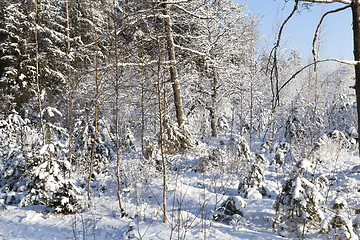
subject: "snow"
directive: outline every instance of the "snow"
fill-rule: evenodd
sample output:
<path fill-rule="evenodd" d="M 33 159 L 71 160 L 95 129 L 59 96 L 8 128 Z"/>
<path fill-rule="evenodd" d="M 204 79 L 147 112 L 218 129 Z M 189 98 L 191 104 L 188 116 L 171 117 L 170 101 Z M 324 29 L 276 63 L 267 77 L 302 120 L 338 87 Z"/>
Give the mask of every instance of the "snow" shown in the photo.
<path fill-rule="evenodd" d="M 224 196 L 209 189 L 203 189 L 210 179 L 203 179 L 201 175 L 189 172 L 184 175 L 169 177 L 168 200 L 168 216 L 169 224 L 162 223 L 161 198 L 162 190 L 160 176 L 156 185 L 138 185 L 137 195 L 141 197 L 137 206 L 133 191 L 123 195 L 123 199 L 126 210 L 130 215 L 121 219 L 115 194 L 104 193 L 100 197 L 93 196 L 93 208 L 74 215 L 65 215 L 49 213 L 41 206 L 20 207 L 12 205 L 8 206 L 0 212 L 0 231 L 1 239 L 61 239 L 73 239 L 75 233 L 78 239 L 85 235 L 86 239 L 90 238 L 103 239 L 126 239 L 132 236 L 144 239 L 169 239 L 169 237 L 185 236 L 186 239 L 203 239 L 206 235 L 206 239 L 283 239 L 270 230 L 269 218 L 273 217 L 275 213 L 272 209 L 273 199 L 256 200 L 244 199 L 239 196 L 234 196 L 235 205 L 241 209 L 245 208 L 247 212 L 245 219 L 239 218 L 240 223 L 236 227 L 219 222 L 211 221 L 212 210 L 218 202 L 224 201 Z M 230 194 L 236 192 L 232 181 L 228 181 L 229 184 L 225 185 Z M 63 204 L 69 199 L 63 198 Z M 112 192 L 116 185 L 111 185 Z M 204 219 L 199 218 L 203 213 Z M 109 183 L 115 184 L 111 180 Z"/>
<path fill-rule="evenodd" d="M 33 208 L 20 208 L 13 206 L 9 206 L 7 210 L 3 210 L 0 214 L 0 234 L 3 239 L 20 239 L 74 239 L 74 229 L 76 234 L 80 239 L 84 234 L 87 238 L 106 239 L 126 239 L 131 235 L 137 238 L 141 235 L 145 239 L 168 239 L 174 229 L 168 224 L 163 224 L 161 220 L 147 219 L 139 221 L 135 221 L 131 219 L 119 219 L 118 216 L 111 215 L 110 212 L 100 214 L 99 212 L 93 212 L 70 216 L 59 216 L 50 214 L 42 213 L 41 209 Z M 207 239 L 280 239 L 280 237 L 255 227 L 245 228 L 241 228 L 235 231 L 229 226 L 217 223 L 213 223 L 212 227 L 206 231 Z M 192 226 L 187 230 L 186 239 L 197 239 L 205 237 L 200 225 Z M 175 231 L 172 237 L 176 237 L 178 233 Z M 185 235 L 185 232 L 180 233 Z"/>
<path fill-rule="evenodd" d="M 301 162 L 299 167 L 305 170 L 306 171 L 310 172 L 313 168 L 312 164 L 313 165 L 309 160 L 305 159 L 303 159 Z"/>
<path fill-rule="evenodd" d="M 339 197 L 335 199 L 330 202 L 330 206 L 338 205 L 341 209 L 346 208 L 348 205 L 347 201 L 341 197 Z"/>
<path fill-rule="evenodd" d="M 122 154 L 123 180 L 122 201 L 126 216 L 122 217 L 116 195 L 117 185 L 114 173 L 115 161 L 108 163 L 106 174 L 98 174 L 96 181 L 91 184 L 92 200 L 90 209 L 86 198 L 82 198 L 79 203 L 82 207 L 82 212 L 67 215 L 52 213 L 42 206 L 34 206 L 20 207 L 16 205 L 6 205 L 0 201 L 0 235 L 2 239 L 79 239 L 83 238 L 108 239 L 167 239 L 171 238 L 194 239 L 293 239 L 294 235 L 290 233 L 287 224 L 278 221 L 278 215 L 273 206 L 284 184 L 288 178 L 293 179 L 293 197 L 303 209 L 308 206 L 307 198 L 311 196 L 317 204 L 326 200 L 329 206 L 333 203 L 345 205 L 345 212 L 355 208 L 360 201 L 359 186 L 360 175 L 354 166 L 358 157 L 349 151 L 337 151 L 339 157 L 334 163 L 332 152 L 335 140 L 325 139 L 317 153 L 322 159 L 315 168 L 320 178 L 314 179 L 306 174 L 315 172 L 313 163 L 306 159 L 292 164 L 291 172 L 278 164 L 270 165 L 271 160 L 279 152 L 263 151 L 264 180 L 261 185 L 267 194 L 262 195 L 257 188 L 246 188 L 246 198 L 239 197 L 237 188 L 241 179 L 250 167 L 253 153 L 246 149 L 246 162 L 249 166 L 237 171 L 220 164 L 233 164 L 226 154 L 227 143 L 225 138 L 219 138 L 207 144 L 199 144 L 196 148 L 185 153 L 176 153 L 167 155 L 169 166 L 167 180 L 167 208 L 168 224 L 162 222 L 162 174 L 150 166 L 143 166 L 132 147 Z M 63 161 L 55 161 L 57 144 L 46 144 L 39 150 L 40 155 L 54 152 L 52 161 L 46 161 L 36 168 L 36 174 L 41 179 L 47 179 L 47 191 L 54 192 L 64 183 L 72 182 L 78 186 L 83 185 L 88 173 L 72 172 L 73 179 L 68 182 L 60 170 Z M 234 207 L 241 212 L 228 217 L 228 222 L 214 221 L 213 214 L 226 199 L 233 199 Z M 325 235 L 319 237 L 320 227 L 326 228 L 334 213 L 323 205 L 322 209 L 317 209 L 320 219 L 326 219 L 308 232 L 307 238 L 327 239 Z M 81 191 L 81 196 L 86 196 L 87 192 L 83 186 L 70 191 L 70 195 L 62 196 L 59 200 L 62 206 L 71 205 L 71 191 Z M 213 153 L 214 165 L 199 171 L 200 162 L 209 160 L 209 153 Z M 342 212 L 344 220 L 348 225 L 356 216 Z M 3 196 L 8 198 L 20 196 L 15 192 L 2 192 Z M 12 116 L 11 121 L 18 124 L 26 124 L 19 118 Z M 137 144 L 132 134 L 127 133 L 135 149 Z M 301 217 L 307 218 L 310 214 L 301 209 Z M 320 180 L 326 186 L 323 191 L 319 185 Z M 337 196 L 340 191 L 347 192 L 341 198 Z M 61 206 L 57 206 L 54 210 L 61 213 Z M 272 229 L 274 223 L 278 224 L 277 230 Z M 322 193 L 326 193 L 327 199 L 324 199 Z M 68 162 L 64 161 L 65 166 L 70 166 Z M 240 139 L 245 146 L 246 140 Z"/>
<path fill-rule="evenodd" d="M 98 115 L 93 114 L 95 61 L 91 47 L 95 45 L 90 32 L 71 32 L 71 71 L 69 80 L 65 60 L 64 32 L 57 32 L 52 28 L 57 25 L 64 30 L 61 8 L 56 8 L 49 25 L 35 19 L 38 25 L 26 26 L 26 31 L 32 31 L 34 26 L 39 30 L 40 75 L 41 87 L 18 115 L 15 111 L 0 121 L 0 239 L 220 239 L 299 239 L 299 232 L 306 233 L 305 239 L 326 239 L 334 232 L 331 221 L 335 218 L 343 220 L 344 233 L 348 238 L 357 239 L 353 232 L 360 233 L 360 169 L 358 165 L 356 119 L 352 113 L 356 106 L 352 95 L 332 93 L 343 91 L 338 87 L 353 84 L 353 79 L 342 74 L 322 79 L 325 72 L 320 72 L 315 85 L 312 71 L 296 85 L 282 90 L 277 109 L 272 108 L 270 83 L 263 71 L 265 62 L 259 49 L 248 50 L 255 47 L 257 18 L 243 13 L 242 7 L 229 0 L 208 5 L 203 1 L 175 4 L 181 9 L 202 14 L 204 18 L 193 18 L 175 11 L 168 15 L 157 15 L 175 22 L 177 49 L 189 54 L 176 54 L 186 123 L 177 128 L 170 95 L 167 68 L 168 61 L 163 61 L 161 79 L 163 86 L 165 160 L 167 164 L 166 210 L 168 223 L 163 223 L 164 216 L 162 163 L 156 96 L 153 88 L 157 58 L 151 48 L 157 29 L 151 29 L 154 11 L 147 9 L 123 19 L 119 19 L 124 26 L 134 22 L 133 28 L 119 31 L 124 47 L 119 53 L 121 70 L 120 102 L 120 159 L 121 201 L 124 211 L 120 211 L 117 196 L 117 166 L 114 105 L 114 69 L 112 37 L 103 31 L 101 24 L 106 25 L 106 32 L 115 28 L 108 21 L 107 8 L 93 6 L 96 19 L 79 12 L 79 19 L 74 19 L 72 29 L 80 22 L 85 26 L 95 26 L 100 34 L 99 57 L 96 67 L 99 79 L 101 91 Z M 0 82 L 5 83 L 15 74 L 21 82 L 15 86 L 34 88 L 35 67 L 33 58 L 16 49 L 23 60 L 12 55 L 4 56 L 3 60 L 19 62 L 23 69 L 7 68 Z M 279 83 L 283 83 L 302 61 L 295 51 L 289 55 L 285 49 L 279 53 Z M 209 108 L 216 111 L 218 137 L 210 137 Z M 36 13 L 26 10 L 29 15 L 20 17 L 7 11 L 5 25 L 20 20 L 26 23 L 28 17 L 34 17 Z M 21 35 L 10 36 L 20 43 L 12 44 L 13 48 L 29 47 L 34 39 L 25 39 L 20 45 Z M 94 118 L 98 118 L 98 138 L 94 139 Z M 15 13 L 26 5 L 9 3 Z M 39 94 L 43 111 L 39 113 L 35 101 Z M 46 0 L 39 10 L 44 14 L 46 9 Z M 16 97 L 4 96 L 8 98 L 4 108 Z M 145 138 L 145 146 L 140 147 L 140 136 Z M 359 62 L 332 60 L 355 65 Z M 89 173 L 90 159 L 95 171 Z M 184 19 L 189 29 L 181 29 Z M 138 49 L 142 42 L 146 42 L 146 48 Z M 95 147 L 91 157 L 90 151 L 93 141 Z M 133 50 L 123 55 L 129 45 Z M 144 49 L 146 56 L 139 62 Z M 329 2 L 333 0 L 316 0 L 316 2 Z M 86 198 L 89 190 L 92 202 Z M 191 57 L 194 53 L 205 58 Z M 89 174 L 92 178 L 87 190 Z M 132 37 L 138 41 L 132 46 Z M 73 100 L 70 109 L 67 100 Z M 140 79 L 142 80 L 140 105 Z M 74 126 L 70 134 L 68 126 Z M 224 218 L 215 218 L 222 213 Z M 68 115 L 73 111 L 72 120 Z M 20 115 L 30 118 L 23 120 Z"/>
<path fill-rule="evenodd" d="M 61 240 L 85 237 L 91 239 L 128 239 L 134 237 L 134 239 L 169 239 L 171 235 L 174 239 L 181 235 L 187 239 L 203 239 L 206 235 L 206 239 L 292 239 L 284 229 L 276 233 L 272 229 L 272 220 L 277 216 L 273 207 L 275 197 L 254 198 L 252 192 L 258 197 L 258 191 L 254 189 L 249 189 L 250 197 L 245 199 L 231 194 L 236 194 L 236 185 L 229 175 L 225 175 L 218 179 L 224 183 L 224 188 L 228 190 L 223 193 L 217 192 L 213 189 L 208 187 L 211 183 L 211 179 L 201 174 L 188 171 L 178 175 L 170 175 L 168 185 L 168 224 L 162 223 L 161 197 L 162 193 L 161 176 L 155 179 L 152 185 L 138 184 L 135 194 L 131 188 L 123 193 L 124 207 L 129 216 L 121 218 L 115 193 L 116 186 L 114 180 L 108 179 L 108 191 L 103 193 L 99 192 L 93 195 L 93 207 L 80 213 L 69 215 L 56 214 L 47 212 L 45 208 L 38 206 L 20 207 L 12 205 L 8 206 L 0 212 L 0 234 L 2 239 L 57 239 Z M 224 200 L 226 195 L 233 196 L 236 207 L 246 211 L 245 217 L 234 216 L 230 225 L 220 222 L 216 222 L 211 219 L 212 210 Z M 299 186 L 296 191 L 300 200 L 302 190 Z M 62 198 L 62 205 L 70 199 Z M 267 180 L 266 185 L 272 188 L 271 183 Z M 268 168 L 265 175 L 271 174 Z M 299 179 L 296 184 L 300 185 Z M 201 218 L 202 213 L 205 218 Z M 286 225 L 281 225 L 285 229 Z M 343 200 L 334 200 L 338 202 Z"/>
<path fill-rule="evenodd" d="M 239 197 L 240 196 L 235 196 L 233 199 L 235 203 L 235 206 L 236 208 L 242 210 L 245 206 L 246 208 L 246 203 L 243 198 Z"/>
<path fill-rule="evenodd" d="M 253 200 L 258 199 L 262 199 L 262 195 L 258 190 L 254 188 L 251 188 L 247 190 L 247 198 Z"/>

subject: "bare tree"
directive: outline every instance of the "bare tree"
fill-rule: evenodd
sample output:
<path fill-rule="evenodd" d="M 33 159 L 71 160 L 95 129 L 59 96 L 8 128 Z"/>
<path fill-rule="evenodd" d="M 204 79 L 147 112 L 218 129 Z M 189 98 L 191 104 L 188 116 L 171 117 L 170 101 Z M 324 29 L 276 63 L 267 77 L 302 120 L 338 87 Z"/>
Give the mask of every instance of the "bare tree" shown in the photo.
<path fill-rule="evenodd" d="M 167 209 L 166 198 L 167 186 L 166 163 L 166 159 L 164 155 L 164 134 L 163 113 L 162 105 L 161 92 L 161 71 L 162 59 L 160 37 L 158 32 L 156 29 L 156 20 L 154 20 L 154 23 L 156 32 L 156 36 L 158 52 L 158 59 L 157 80 L 157 89 L 158 103 L 159 113 L 160 135 L 160 143 L 161 153 L 163 172 L 163 222 L 167 224 Z M 176 77 L 177 79 L 176 65 L 175 68 Z M 178 122 L 179 126 L 183 123 L 179 123 L 179 119 L 178 117 Z"/>
<path fill-rule="evenodd" d="M 356 61 L 360 61 L 360 8 L 360 0 L 352 0 L 351 5 L 353 21 L 353 29 L 354 51 L 354 60 Z M 358 62 L 355 66 L 355 75 L 356 81 L 355 85 L 356 95 L 357 106 L 358 122 L 358 133 L 360 133 L 360 80 L 360 65 Z M 359 145 L 359 154 L 360 152 L 360 143 Z"/>
<path fill-rule="evenodd" d="M 116 144 L 117 170 L 117 179 L 118 187 L 117 192 L 118 202 L 121 214 L 123 216 L 124 211 L 121 200 L 121 188 L 120 167 L 120 154 L 119 127 L 119 76 L 119 66 L 118 68 L 119 57 L 118 50 L 117 35 L 116 10 L 115 0 L 113 2 L 114 7 L 113 11 L 114 37 L 115 59 L 116 64 L 115 75 L 115 84 L 116 106 L 116 123 L 115 121 L 116 127 L 115 126 L 116 132 Z"/>
<path fill-rule="evenodd" d="M 99 81 L 98 76 L 99 62 L 99 48 L 98 43 L 99 43 L 97 34 L 97 30 L 94 21 L 93 17 L 92 19 L 92 23 L 94 27 L 95 43 L 96 53 L 96 57 L 95 78 L 95 119 L 94 134 L 91 151 L 91 155 L 89 172 L 88 185 L 88 196 L 89 206 L 91 206 L 91 183 L 93 171 L 94 159 L 96 142 L 98 126 L 98 113 L 99 93 Z"/>
<path fill-rule="evenodd" d="M 37 0 L 33 3 L 35 3 L 35 24 L 34 28 L 35 38 L 36 64 L 36 82 L 37 96 L 38 104 L 40 115 L 40 120 L 43 137 L 43 145 L 45 145 L 46 141 L 46 139 L 44 125 L 42 117 L 42 112 L 41 93 L 39 76 L 40 72 L 39 67 L 39 53 L 38 34 L 37 22 L 38 14 L 38 2 Z"/>
<path fill-rule="evenodd" d="M 39 77 L 40 73 L 39 62 L 39 50 L 38 29 L 38 1 L 36 0 L 34 1 L 35 5 L 35 10 L 34 29 L 35 39 L 36 65 L 36 87 L 38 104 L 40 120 L 42 135 L 42 141 L 43 147 L 46 143 L 46 139 L 45 126 L 43 119 L 43 113 L 41 97 L 40 81 Z M 46 179 L 44 181 L 44 192 L 47 192 L 47 188 Z M 45 154 L 43 154 L 43 160 L 45 163 L 46 159 Z M 46 197 L 46 203 L 48 206 L 48 200 Z"/>

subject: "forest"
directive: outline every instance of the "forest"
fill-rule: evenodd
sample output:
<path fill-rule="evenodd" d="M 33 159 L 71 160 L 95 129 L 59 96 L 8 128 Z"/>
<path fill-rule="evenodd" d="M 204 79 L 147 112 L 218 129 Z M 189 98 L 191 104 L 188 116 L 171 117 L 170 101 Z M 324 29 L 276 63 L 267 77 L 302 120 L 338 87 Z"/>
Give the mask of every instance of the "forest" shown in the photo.
<path fill-rule="evenodd" d="M 322 31 L 316 32 L 313 45 L 313 59 L 303 59 L 297 49 L 281 42 L 282 24 L 269 42 L 259 31 L 260 17 L 248 10 L 245 2 L 236 3 L 231 0 L 164 0 L 144 1 L 114 0 L 7 0 L 0 3 L 0 239 L 252 239 L 360 239 L 360 170 L 355 73 L 353 65 L 319 60 L 323 42 Z M 299 4 L 292 14 L 303 9 L 311 9 L 312 3 Z M 302 2 L 335 2 L 359 4 L 359 0 L 321 1 Z"/>

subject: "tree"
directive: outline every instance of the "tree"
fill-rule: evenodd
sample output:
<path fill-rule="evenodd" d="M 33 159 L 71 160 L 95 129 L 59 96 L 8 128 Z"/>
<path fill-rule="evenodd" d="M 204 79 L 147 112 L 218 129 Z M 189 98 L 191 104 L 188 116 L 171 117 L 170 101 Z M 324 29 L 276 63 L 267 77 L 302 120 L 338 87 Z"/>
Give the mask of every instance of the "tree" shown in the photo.
<path fill-rule="evenodd" d="M 173 29 L 169 6 L 168 4 L 164 3 L 163 4 L 163 11 L 165 23 L 166 38 L 167 42 L 168 55 L 170 63 L 170 72 L 171 80 L 173 88 L 174 96 L 174 100 L 178 125 L 180 126 L 183 124 L 184 120 L 183 113 L 183 109 L 181 99 L 181 95 L 178 77 L 178 74 L 176 64 L 175 46 L 173 33 Z"/>
<path fill-rule="evenodd" d="M 34 6 L 28 1 L 23 1 L 19 3 L 16 1 L 7 1 L 1 4 L 0 27 L 0 69 L 1 103 L 1 110 L 6 116 L 14 107 L 19 113 L 19 111 L 23 104 L 28 102 L 30 98 L 34 96 L 33 90 L 35 83 L 35 65 L 33 56 L 35 55 L 34 48 L 34 30 L 33 32 L 34 24 Z"/>
<path fill-rule="evenodd" d="M 196 112 L 194 109 L 201 110 L 201 114 L 210 116 L 204 120 L 210 125 L 212 137 L 218 136 L 218 128 L 220 121 L 225 119 L 231 111 L 225 110 L 225 106 L 236 105 L 240 105 L 241 100 L 247 103 L 247 99 L 252 97 L 247 95 L 247 92 L 251 92 L 251 72 L 248 67 L 254 62 L 254 55 L 249 53 L 252 45 L 257 38 L 257 29 L 256 31 L 257 19 L 250 13 L 245 13 L 243 4 L 237 4 L 229 0 L 224 0 L 220 1 L 202 1 L 192 6 L 187 6 L 187 11 L 194 15 L 185 15 L 188 23 L 184 24 L 177 19 L 176 26 L 181 26 L 181 32 L 176 32 L 182 36 L 176 39 L 180 41 L 182 48 L 179 48 L 181 57 L 186 60 L 187 65 L 179 67 L 179 75 L 181 80 L 185 95 L 191 94 L 190 98 L 184 98 L 184 106 L 191 108 L 187 115 L 194 116 Z M 189 51 L 194 48 L 198 51 Z"/>
<path fill-rule="evenodd" d="M 304 233 L 300 228 L 300 223 L 305 230 L 305 226 L 308 222 L 313 223 L 317 223 L 321 222 L 323 218 L 323 214 L 319 204 L 326 199 L 321 195 L 321 191 L 324 186 L 324 179 L 320 176 L 313 182 L 310 181 L 314 178 L 311 173 L 313 170 L 313 164 L 306 159 L 304 159 L 297 162 L 294 169 L 289 178 L 283 183 L 281 192 L 277 197 L 274 207 L 278 215 L 278 219 L 279 223 L 284 223 L 288 226 L 286 228 L 284 224 L 279 224 L 279 234 L 283 235 L 285 230 L 289 232 L 295 232 L 300 235 L 302 231 L 302 238 Z"/>
<path fill-rule="evenodd" d="M 345 210 L 349 205 L 346 200 L 338 196 L 337 198 L 330 202 L 329 206 L 332 212 L 328 218 L 324 219 L 321 225 L 321 233 L 327 233 L 328 238 L 343 239 L 352 240 L 359 240 L 355 233 L 351 221 L 346 217 Z"/>
<path fill-rule="evenodd" d="M 117 6 L 114 0 L 113 3 L 113 15 L 114 33 L 114 37 L 115 59 L 116 66 L 115 73 L 115 93 L 116 97 L 115 102 L 116 100 L 115 106 L 116 110 L 115 130 L 116 140 L 116 154 L 117 164 L 116 171 L 118 188 L 117 190 L 117 194 L 119 206 L 122 216 L 124 212 L 124 211 L 121 200 L 121 187 L 120 166 L 120 152 L 119 131 L 119 77 L 120 79 L 119 73 L 119 69 L 118 65 L 119 59 L 118 53 L 117 32 L 117 27 L 116 23 L 117 17 L 116 11 L 117 13 Z"/>
<path fill-rule="evenodd" d="M 234 103 L 240 98 L 244 98 L 245 92 L 251 91 L 251 84 L 247 84 L 247 80 L 251 78 L 251 71 L 249 67 L 253 62 L 253 56 L 250 52 L 252 45 L 257 38 L 256 28 L 257 20 L 250 14 L 244 14 L 244 5 L 236 4 L 231 1 L 226 0 L 222 1 L 209 1 L 200 6 L 206 17 L 206 18 L 200 19 L 196 29 L 200 32 L 199 36 L 202 40 L 197 48 L 206 54 L 210 58 L 203 63 L 200 69 L 202 78 L 209 83 L 203 83 L 201 91 L 210 97 L 208 101 L 206 95 L 203 99 L 205 107 L 210 112 L 210 123 L 213 137 L 217 136 L 218 105 L 223 100 L 221 96 Z M 207 90 L 205 85 L 210 85 Z"/>

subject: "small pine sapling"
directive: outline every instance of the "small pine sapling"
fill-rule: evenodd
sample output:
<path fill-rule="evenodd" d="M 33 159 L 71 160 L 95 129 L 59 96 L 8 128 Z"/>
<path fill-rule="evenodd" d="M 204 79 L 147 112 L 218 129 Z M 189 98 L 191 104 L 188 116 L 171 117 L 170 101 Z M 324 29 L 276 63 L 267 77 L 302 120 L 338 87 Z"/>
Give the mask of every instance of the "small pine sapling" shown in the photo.
<path fill-rule="evenodd" d="M 290 151 L 290 144 L 286 142 L 281 142 L 279 143 L 275 143 L 273 149 L 272 147 L 271 152 L 274 152 L 274 156 L 273 159 L 270 164 L 272 165 L 275 164 L 279 166 L 283 166 L 286 160 L 288 160 L 289 153 Z"/>
<path fill-rule="evenodd" d="M 121 141 L 122 149 L 123 151 L 127 151 L 130 152 L 135 150 L 135 140 L 136 140 L 133 133 L 130 128 L 127 128 L 126 127 L 124 136 Z"/>
<path fill-rule="evenodd" d="M 40 137 L 32 127 L 28 119 L 23 119 L 15 110 L 4 120 L 0 120 L 0 142 L 2 143 L 0 146 L 0 157 L 2 160 L 2 167 L 0 173 L 0 184 L 1 186 L 0 191 L 4 193 L 5 204 L 13 204 L 18 203 L 27 191 L 26 184 L 29 181 L 27 171 L 33 160 L 33 150 L 35 143 L 39 141 Z"/>
<path fill-rule="evenodd" d="M 87 168 L 90 164 L 89 161 L 91 153 L 93 141 L 94 141 L 95 127 L 94 122 L 89 120 L 88 118 L 83 118 L 76 121 L 73 133 L 74 142 L 73 161 L 77 165 L 79 169 L 85 172 Z M 98 123 L 98 130 L 95 143 L 93 165 L 94 170 L 92 174 L 95 179 L 96 179 L 98 175 L 107 170 L 106 165 L 110 161 L 111 151 L 111 144 L 109 138 L 101 129 L 107 128 L 102 125 L 103 121 L 99 120 Z"/>
<path fill-rule="evenodd" d="M 250 150 L 250 148 L 245 138 L 241 136 L 240 136 L 238 140 L 235 141 L 232 145 L 231 149 L 233 157 L 233 161 L 229 162 L 229 171 L 232 172 L 238 172 L 245 167 L 245 168 L 251 163 L 253 158 L 253 154 Z"/>
<path fill-rule="evenodd" d="M 199 163 L 198 170 L 201 172 L 206 172 L 212 169 L 217 169 L 220 167 L 222 173 L 224 170 L 224 165 L 225 157 L 226 155 L 224 151 L 218 147 L 207 150 L 209 151 L 208 152 L 208 156 L 207 157 L 203 157 L 199 159 Z"/>
<path fill-rule="evenodd" d="M 323 213 L 320 208 L 320 203 L 324 201 L 324 197 L 320 192 L 323 186 L 318 179 L 313 183 L 310 181 L 313 179 L 312 172 L 313 167 L 311 162 L 306 159 L 298 161 L 288 180 L 284 182 L 281 193 L 277 197 L 274 207 L 278 215 L 278 219 L 273 226 L 279 230 L 280 230 L 280 226 L 286 224 L 288 233 L 297 235 L 298 237 L 301 233 L 300 226 L 304 229 L 307 224 L 320 223 L 323 219 Z M 283 231 L 284 227 L 282 227 Z"/>
<path fill-rule="evenodd" d="M 34 155 L 33 162 L 29 167 L 27 172 L 30 181 L 27 182 L 27 188 L 29 191 L 24 198 L 20 201 L 20 205 L 24 206 L 32 204 L 39 205 L 45 204 L 57 213 L 76 213 L 79 209 L 80 192 L 77 188 L 72 180 L 66 179 L 71 169 L 71 165 L 67 157 L 68 150 L 66 142 L 67 136 L 67 131 L 54 121 L 54 118 L 63 116 L 56 108 L 48 107 L 44 109 L 48 119 L 45 123 L 46 134 L 48 143 L 42 146 L 40 150 Z"/>
<path fill-rule="evenodd" d="M 344 211 L 348 206 L 348 204 L 346 200 L 340 197 L 339 197 L 334 200 L 330 202 L 329 206 L 332 212 L 328 217 L 324 219 L 321 225 L 321 233 L 326 234 L 329 238 L 334 239 L 355 240 L 359 240 L 355 232 L 351 221 L 345 216 Z"/>
<path fill-rule="evenodd" d="M 359 235 L 360 235 L 360 210 L 358 209 L 355 210 L 356 217 L 353 219 L 352 224 L 355 232 Z"/>
<path fill-rule="evenodd" d="M 265 178 L 264 177 L 264 173 L 262 168 L 259 164 L 255 163 L 251 164 L 250 169 L 247 173 L 247 174 L 244 178 L 240 180 L 240 182 L 238 186 L 238 193 L 246 198 L 251 198 L 249 195 L 254 196 L 254 192 L 261 193 L 260 198 L 262 194 L 263 196 L 267 195 L 266 190 L 264 186 L 264 182 Z M 253 193 L 251 194 L 248 193 Z"/>

